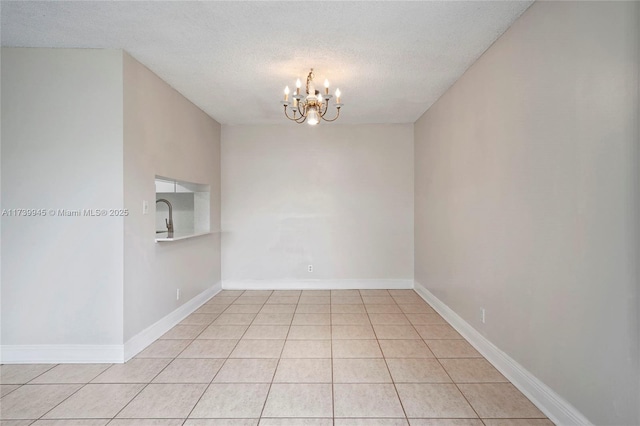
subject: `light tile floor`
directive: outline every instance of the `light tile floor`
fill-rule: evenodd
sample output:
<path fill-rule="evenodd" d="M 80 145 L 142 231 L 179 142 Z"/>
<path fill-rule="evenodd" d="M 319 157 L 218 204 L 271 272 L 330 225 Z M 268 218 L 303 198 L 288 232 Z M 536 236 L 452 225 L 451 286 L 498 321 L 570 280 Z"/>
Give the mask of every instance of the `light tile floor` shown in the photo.
<path fill-rule="evenodd" d="M 464 426 L 487 425 L 545 426 L 553 424 L 428 305 L 412 290 L 334 290 L 326 291 L 222 291 L 126 364 L 38 365 L 4 365 L 0 367 L 0 424 L 4 426 L 33 425 L 124 426 L 303 425 L 371 426 L 396 425 L 439 425 Z"/>

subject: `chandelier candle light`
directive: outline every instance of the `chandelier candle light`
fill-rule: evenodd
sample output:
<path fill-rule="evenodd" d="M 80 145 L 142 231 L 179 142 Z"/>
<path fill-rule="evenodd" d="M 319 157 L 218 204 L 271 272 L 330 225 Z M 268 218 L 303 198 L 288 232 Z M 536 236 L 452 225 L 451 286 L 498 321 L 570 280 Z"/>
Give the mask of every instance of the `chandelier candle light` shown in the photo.
<path fill-rule="evenodd" d="M 287 85 L 284 90 L 284 101 L 281 102 L 284 107 L 285 116 L 289 119 L 299 124 L 303 123 L 307 121 L 309 125 L 316 125 L 322 120 L 329 122 L 336 121 L 340 114 L 340 109 L 343 105 L 340 101 L 341 92 L 337 88 L 335 92 L 337 113 L 333 119 L 324 118 L 328 110 L 329 100 L 334 96 L 329 93 L 329 82 L 325 79 L 324 86 L 324 94 L 315 89 L 314 80 L 313 67 L 307 77 L 306 86 L 306 96 L 300 95 L 301 83 L 300 79 L 297 79 L 295 91 L 293 95 L 293 104 L 291 108 L 294 117 L 290 117 L 287 109 L 290 105 L 289 98 L 290 91 Z"/>

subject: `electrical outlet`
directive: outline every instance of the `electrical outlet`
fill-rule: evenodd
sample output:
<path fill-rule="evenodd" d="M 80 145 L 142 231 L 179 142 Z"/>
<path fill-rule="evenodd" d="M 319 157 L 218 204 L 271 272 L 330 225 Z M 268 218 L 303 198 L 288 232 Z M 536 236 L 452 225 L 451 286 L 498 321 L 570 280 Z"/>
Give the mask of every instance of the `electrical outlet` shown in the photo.
<path fill-rule="evenodd" d="M 176 300 L 179 300 L 181 295 L 180 289 L 178 287 L 176 294 Z"/>
<path fill-rule="evenodd" d="M 308 272 L 311 272 L 309 273 L 313 272 L 313 265 L 308 265 Z"/>
<path fill-rule="evenodd" d="M 149 208 L 149 206 L 148 201 L 144 200 L 143 199 L 142 210 L 143 215 L 144 215 L 148 214 Z"/>
<path fill-rule="evenodd" d="M 481 308 L 481 320 L 484 325 L 485 322 L 485 309 L 483 308 Z"/>

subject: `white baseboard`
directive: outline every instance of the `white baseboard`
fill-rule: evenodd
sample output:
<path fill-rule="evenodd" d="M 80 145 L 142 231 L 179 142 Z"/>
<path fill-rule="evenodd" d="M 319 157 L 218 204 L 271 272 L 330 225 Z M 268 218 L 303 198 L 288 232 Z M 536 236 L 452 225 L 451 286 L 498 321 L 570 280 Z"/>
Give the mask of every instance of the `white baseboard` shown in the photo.
<path fill-rule="evenodd" d="M 414 290 L 446 320 L 473 346 L 516 387 L 540 409 L 547 417 L 557 425 L 593 425 L 590 421 L 568 402 L 482 335 L 444 303 L 418 282 L 416 282 Z"/>
<path fill-rule="evenodd" d="M 209 299 L 222 290 L 221 283 L 218 283 L 211 288 L 204 291 L 158 321 L 134 336 L 124 344 L 124 361 L 126 362 L 140 352 L 201 306 Z"/>
<path fill-rule="evenodd" d="M 403 279 L 346 279 L 344 280 L 224 280 L 222 283 L 222 288 L 228 290 L 321 290 L 362 289 L 412 289 L 414 284 L 413 280 Z"/>
<path fill-rule="evenodd" d="M 55 364 L 62 363 L 119 363 L 123 362 L 123 345 L 2 345 L 0 349 L 1 353 L 0 359 L 0 363 L 7 364 L 25 364 L 40 363 L 47 364 L 51 363 Z"/>
<path fill-rule="evenodd" d="M 67 363 L 120 363 L 125 362 L 141 351 L 198 308 L 214 295 L 221 291 L 221 282 L 211 288 L 204 291 L 132 338 L 123 345 L 0 345 L 0 364 L 11 364 L 52 363 L 56 364 Z"/>

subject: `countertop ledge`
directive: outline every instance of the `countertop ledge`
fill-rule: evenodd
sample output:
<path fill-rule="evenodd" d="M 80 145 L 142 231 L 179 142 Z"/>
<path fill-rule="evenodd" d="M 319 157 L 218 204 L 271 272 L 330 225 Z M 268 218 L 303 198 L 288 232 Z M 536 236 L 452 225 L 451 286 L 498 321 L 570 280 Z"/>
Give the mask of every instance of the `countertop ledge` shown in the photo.
<path fill-rule="evenodd" d="M 155 242 L 168 242 L 182 240 L 190 238 L 197 237 L 205 235 L 214 234 L 210 231 L 202 231 L 200 232 L 174 232 L 172 237 L 169 237 L 167 232 L 156 234 Z"/>

